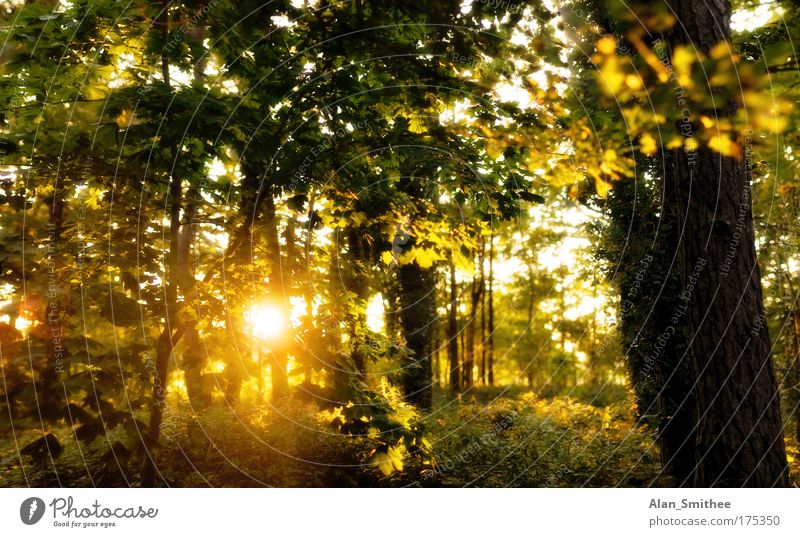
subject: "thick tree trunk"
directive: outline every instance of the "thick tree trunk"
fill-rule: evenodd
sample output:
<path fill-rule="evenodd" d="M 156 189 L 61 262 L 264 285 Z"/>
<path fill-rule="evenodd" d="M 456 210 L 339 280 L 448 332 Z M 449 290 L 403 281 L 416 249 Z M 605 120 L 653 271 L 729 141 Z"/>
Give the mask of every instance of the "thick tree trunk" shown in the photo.
<path fill-rule="evenodd" d="M 435 293 L 436 283 L 435 270 L 431 268 L 422 268 L 415 262 L 398 267 L 398 280 L 400 288 L 401 311 L 400 315 L 407 347 L 413 354 L 404 361 L 403 382 L 403 391 L 408 401 L 424 409 L 430 408 L 432 401 L 432 371 L 431 367 L 432 339 L 436 318 L 436 304 Z"/>
<path fill-rule="evenodd" d="M 698 487 L 719 486 L 787 486 L 788 478 L 778 394 L 765 321 L 759 270 L 756 258 L 749 178 L 744 160 L 724 157 L 704 147 L 694 153 L 675 151 L 665 179 L 665 188 L 676 193 L 676 206 L 666 208 L 673 211 L 680 226 L 679 269 L 683 279 L 689 347 L 696 387 L 697 424 L 695 442 L 697 461 L 691 484 Z M 670 0 L 678 20 L 669 39 L 672 46 L 690 43 L 705 54 L 718 42 L 729 39 L 730 5 L 725 1 Z M 723 103 L 712 115 L 730 116 L 732 107 Z"/>

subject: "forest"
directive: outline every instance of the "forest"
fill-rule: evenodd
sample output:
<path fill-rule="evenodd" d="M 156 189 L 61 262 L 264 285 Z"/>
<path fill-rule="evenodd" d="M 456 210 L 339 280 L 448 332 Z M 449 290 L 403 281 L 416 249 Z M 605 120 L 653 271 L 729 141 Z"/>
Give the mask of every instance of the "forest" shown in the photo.
<path fill-rule="evenodd" d="M 289 0 L 3 0 L 0 11 L 0 487 L 791 487 L 800 485 L 800 136 L 799 3 L 795 0 Z"/>

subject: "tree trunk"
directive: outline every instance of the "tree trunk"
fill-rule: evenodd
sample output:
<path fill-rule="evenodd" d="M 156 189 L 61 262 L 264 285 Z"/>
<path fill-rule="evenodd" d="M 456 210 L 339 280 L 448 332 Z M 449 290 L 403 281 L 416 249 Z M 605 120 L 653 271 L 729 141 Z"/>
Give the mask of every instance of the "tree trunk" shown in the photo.
<path fill-rule="evenodd" d="M 480 377 L 482 385 L 486 385 L 487 377 L 486 358 L 486 313 L 485 308 L 486 304 L 485 295 L 485 290 L 486 286 L 485 279 L 485 241 L 481 240 L 480 268 L 479 272 L 480 278 L 480 287 L 481 291 L 480 300 L 480 370 Z"/>
<path fill-rule="evenodd" d="M 279 239 L 278 224 L 274 197 L 275 193 L 271 185 L 266 185 L 263 192 L 264 200 L 264 224 L 267 254 L 269 261 L 269 279 L 270 295 L 282 312 L 284 319 L 289 319 L 289 308 L 286 283 L 283 272 L 281 248 Z M 289 388 L 288 377 L 288 364 L 287 345 L 281 341 L 270 342 L 270 362 L 272 390 L 272 399 L 274 403 L 288 395 Z M 277 339 L 282 339 L 282 335 Z"/>
<path fill-rule="evenodd" d="M 180 236 L 180 219 L 182 203 L 182 182 L 176 169 L 176 160 L 178 156 L 177 146 L 173 143 L 170 148 L 170 154 L 172 161 L 168 167 L 171 172 L 168 196 L 170 204 L 169 251 L 166 256 L 164 286 L 165 284 L 165 323 L 156 346 L 155 376 L 153 380 L 150 420 L 145 444 L 146 456 L 142 472 L 142 487 L 154 487 L 157 462 L 157 452 L 166 401 L 169 366 L 169 360 L 182 333 L 178 295 Z M 166 40 L 169 34 L 169 16 L 168 12 L 169 2 L 162 2 L 162 10 L 159 16 L 161 24 L 162 37 Z M 161 58 L 162 76 L 167 87 L 171 89 L 168 58 L 165 52 Z"/>
<path fill-rule="evenodd" d="M 665 209 L 673 211 L 681 227 L 678 266 L 684 282 L 689 348 L 696 388 L 697 422 L 695 444 L 697 462 L 691 484 L 697 487 L 787 486 L 788 477 L 777 386 L 772 363 L 755 248 L 749 180 L 744 160 L 724 157 L 703 146 L 695 153 L 676 150 L 666 171 L 665 188 L 676 193 L 676 205 Z M 670 0 L 678 20 L 669 39 L 672 46 L 690 43 L 706 54 L 720 41 L 729 40 L 730 6 L 724 1 Z M 710 111 L 711 115 L 728 116 L 735 111 L 723 102 L 719 109 Z"/>
<path fill-rule="evenodd" d="M 466 356 L 464 362 L 463 378 L 462 382 L 463 388 L 471 388 L 474 383 L 474 376 L 475 358 L 476 350 L 475 346 L 476 336 L 476 321 L 478 314 L 478 307 L 480 306 L 483 289 L 483 283 L 480 278 L 480 273 L 473 276 L 471 285 L 470 302 L 470 310 L 466 328 Z M 482 261 L 482 255 L 477 258 Z"/>
<path fill-rule="evenodd" d="M 369 257 L 369 246 L 364 238 L 366 233 L 364 229 L 351 228 L 347 230 L 348 258 L 338 262 L 338 272 L 347 291 L 355 296 L 356 313 L 350 327 L 350 334 L 352 345 L 351 355 L 356 375 L 359 379 L 364 380 L 366 373 L 366 357 L 361 348 L 366 342 L 367 324 L 366 308 L 369 296 L 369 282 L 365 267 Z"/>
<path fill-rule="evenodd" d="M 458 310 L 458 301 L 455 266 L 451 255 L 450 259 L 449 272 L 450 279 L 449 284 L 450 290 L 449 301 L 447 338 L 448 342 L 449 374 L 450 391 L 456 392 L 460 390 L 460 381 L 459 376 L 460 368 L 458 352 L 458 324 L 457 320 Z"/>
<path fill-rule="evenodd" d="M 432 338 L 436 317 L 436 301 L 435 297 L 436 283 L 434 268 L 422 268 L 414 262 L 409 264 L 401 265 L 398 270 L 398 279 L 400 290 L 401 311 L 400 315 L 407 347 L 413 354 L 403 362 L 403 391 L 408 401 L 424 410 L 430 408 L 432 401 L 432 373 L 431 366 Z"/>
<path fill-rule="evenodd" d="M 493 299 L 494 283 L 494 272 L 493 268 L 494 254 L 494 233 L 490 236 L 489 259 L 488 301 L 488 328 L 487 351 L 488 383 L 490 386 L 494 384 L 494 305 Z"/>

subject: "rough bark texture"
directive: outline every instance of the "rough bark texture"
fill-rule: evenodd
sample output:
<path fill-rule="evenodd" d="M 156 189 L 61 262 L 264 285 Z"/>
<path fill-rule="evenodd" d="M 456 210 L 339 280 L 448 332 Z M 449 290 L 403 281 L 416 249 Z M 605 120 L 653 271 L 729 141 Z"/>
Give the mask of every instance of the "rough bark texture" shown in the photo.
<path fill-rule="evenodd" d="M 403 381 L 403 391 L 408 401 L 424 409 L 430 408 L 432 400 L 432 380 L 431 355 L 433 351 L 432 342 L 432 335 L 435 328 L 436 314 L 435 286 L 436 281 L 434 268 L 423 269 L 416 263 L 399 266 L 398 272 L 401 300 L 401 319 L 407 347 L 413 354 L 404 362 Z"/>
<path fill-rule="evenodd" d="M 681 226 L 678 263 L 688 309 L 686 315 L 692 371 L 696 384 L 695 394 L 697 418 L 695 441 L 697 463 L 690 484 L 698 487 L 719 486 L 787 486 L 788 479 L 777 388 L 771 357 L 755 249 L 749 178 L 744 160 L 725 157 L 702 147 L 694 154 L 676 150 L 666 170 L 665 188 L 675 193 L 674 215 Z M 707 52 L 720 41 L 729 39 L 730 6 L 723 0 L 672 0 L 671 4 L 678 20 L 670 37 L 670 46 L 691 43 L 700 51 Z M 711 114 L 728 115 L 734 110 L 723 104 Z"/>

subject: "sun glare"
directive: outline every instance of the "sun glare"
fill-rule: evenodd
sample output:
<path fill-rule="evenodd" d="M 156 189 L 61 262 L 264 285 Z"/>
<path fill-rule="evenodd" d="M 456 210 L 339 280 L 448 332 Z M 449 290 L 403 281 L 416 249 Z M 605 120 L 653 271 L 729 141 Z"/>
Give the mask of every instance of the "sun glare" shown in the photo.
<path fill-rule="evenodd" d="M 285 316 L 279 307 L 273 304 L 260 304 L 252 307 L 247 315 L 247 321 L 250 325 L 254 337 L 261 340 L 273 340 L 282 334 L 285 330 L 287 326 L 287 321 Z"/>

